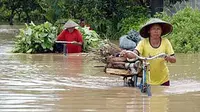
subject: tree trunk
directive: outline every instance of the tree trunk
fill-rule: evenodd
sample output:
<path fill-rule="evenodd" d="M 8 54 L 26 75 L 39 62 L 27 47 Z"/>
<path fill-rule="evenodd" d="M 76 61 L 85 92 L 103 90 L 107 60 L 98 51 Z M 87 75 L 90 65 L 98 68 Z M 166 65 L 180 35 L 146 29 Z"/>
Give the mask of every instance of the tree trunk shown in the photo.
<path fill-rule="evenodd" d="M 18 17 L 18 21 L 21 22 L 21 12 L 19 10 L 17 13 Z"/>
<path fill-rule="evenodd" d="M 31 19 L 28 13 L 29 12 L 25 12 L 27 17 L 26 18 L 26 22 L 29 23 L 31 22 Z"/>
<path fill-rule="evenodd" d="M 12 10 L 11 13 L 9 20 L 9 24 L 12 25 L 13 25 L 13 20 L 15 13 L 14 15 L 14 10 Z"/>
<path fill-rule="evenodd" d="M 164 2 L 163 0 L 151 0 L 150 2 L 151 14 L 152 18 L 158 11 L 158 13 L 163 12 Z"/>

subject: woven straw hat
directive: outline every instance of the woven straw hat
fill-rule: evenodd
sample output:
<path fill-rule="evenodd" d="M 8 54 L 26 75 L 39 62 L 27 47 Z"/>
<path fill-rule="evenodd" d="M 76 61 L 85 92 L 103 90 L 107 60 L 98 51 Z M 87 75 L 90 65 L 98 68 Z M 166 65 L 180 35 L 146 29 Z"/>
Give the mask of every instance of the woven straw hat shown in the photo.
<path fill-rule="evenodd" d="M 162 29 L 162 33 L 161 36 L 171 33 L 173 29 L 173 26 L 169 23 L 160 19 L 156 18 L 151 18 L 140 30 L 139 32 L 142 37 L 144 38 L 148 38 L 150 36 L 149 33 L 150 26 L 154 24 L 158 24 L 161 25 Z"/>
<path fill-rule="evenodd" d="M 78 24 L 71 20 L 69 20 L 65 23 L 64 28 L 66 29 L 74 27 L 77 27 L 78 25 Z"/>

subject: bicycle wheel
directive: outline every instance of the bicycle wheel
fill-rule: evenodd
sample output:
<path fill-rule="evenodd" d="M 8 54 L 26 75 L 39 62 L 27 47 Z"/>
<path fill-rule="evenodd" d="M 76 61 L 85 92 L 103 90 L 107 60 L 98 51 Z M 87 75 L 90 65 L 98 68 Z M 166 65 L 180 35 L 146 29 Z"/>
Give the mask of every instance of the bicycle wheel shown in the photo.
<path fill-rule="evenodd" d="M 147 91 L 147 87 L 145 83 L 143 86 L 142 84 L 141 91 L 142 93 L 146 93 Z"/>
<path fill-rule="evenodd" d="M 128 82 L 128 86 L 130 87 L 134 87 L 134 81 L 131 79 L 129 79 Z"/>
<path fill-rule="evenodd" d="M 151 91 L 151 87 L 148 83 L 147 88 L 147 92 L 148 96 L 152 96 Z"/>
<path fill-rule="evenodd" d="M 138 79 L 137 75 L 134 75 L 133 78 L 134 78 L 134 82 L 133 86 L 136 87 L 137 87 L 137 79 Z"/>

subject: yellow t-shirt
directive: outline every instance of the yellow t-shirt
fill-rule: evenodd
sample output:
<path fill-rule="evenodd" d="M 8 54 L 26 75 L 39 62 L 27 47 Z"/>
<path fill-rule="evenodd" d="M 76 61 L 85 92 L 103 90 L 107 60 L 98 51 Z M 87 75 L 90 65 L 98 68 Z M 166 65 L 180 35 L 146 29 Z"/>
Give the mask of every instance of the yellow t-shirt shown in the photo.
<path fill-rule="evenodd" d="M 146 80 L 147 78 L 147 83 L 154 85 L 159 85 L 164 83 L 168 81 L 169 81 L 169 71 L 165 60 L 163 59 L 165 58 L 158 58 L 156 59 L 151 60 L 147 61 L 150 63 L 150 69 L 149 67 L 150 72 L 147 72 L 151 74 L 149 75 L 147 75 Z M 157 55 L 161 53 L 165 53 L 169 55 L 175 54 L 171 44 L 167 38 L 161 38 L 161 45 L 157 48 L 152 47 L 149 41 L 149 38 L 146 38 L 140 41 L 135 49 L 139 51 L 140 55 L 144 57 L 148 57 Z"/>

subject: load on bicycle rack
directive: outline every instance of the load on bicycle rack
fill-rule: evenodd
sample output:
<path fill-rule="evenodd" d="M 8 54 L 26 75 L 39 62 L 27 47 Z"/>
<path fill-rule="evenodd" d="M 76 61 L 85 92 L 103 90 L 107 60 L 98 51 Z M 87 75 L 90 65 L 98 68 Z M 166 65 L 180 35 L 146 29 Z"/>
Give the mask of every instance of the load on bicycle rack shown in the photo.
<path fill-rule="evenodd" d="M 105 68 L 105 72 L 111 74 L 111 75 L 115 75 L 122 76 L 124 81 L 124 85 L 126 86 L 135 87 L 139 87 L 140 91 L 143 93 L 147 93 L 148 96 L 151 96 L 151 88 L 150 84 L 147 83 L 147 78 L 146 80 L 147 74 L 149 75 L 151 75 L 147 73 L 149 70 L 149 65 L 148 60 L 150 60 L 158 58 L 163 58 L 167 56 L 165 53 L 161 53 L 155 56 L 149 57 L 143 57 L 139 56 L 135 53 L 131 51 L 127 51 L 134 54 L 137 58 L 138 59 L 132 62 L 126 62 L 125 65 L 125 69 L 108 68 L 108 67 Z M 140 82 L 138 85 L 138 80 L 140 77 Z M 150 82 L 150 79 L 149 80 Z"/>

